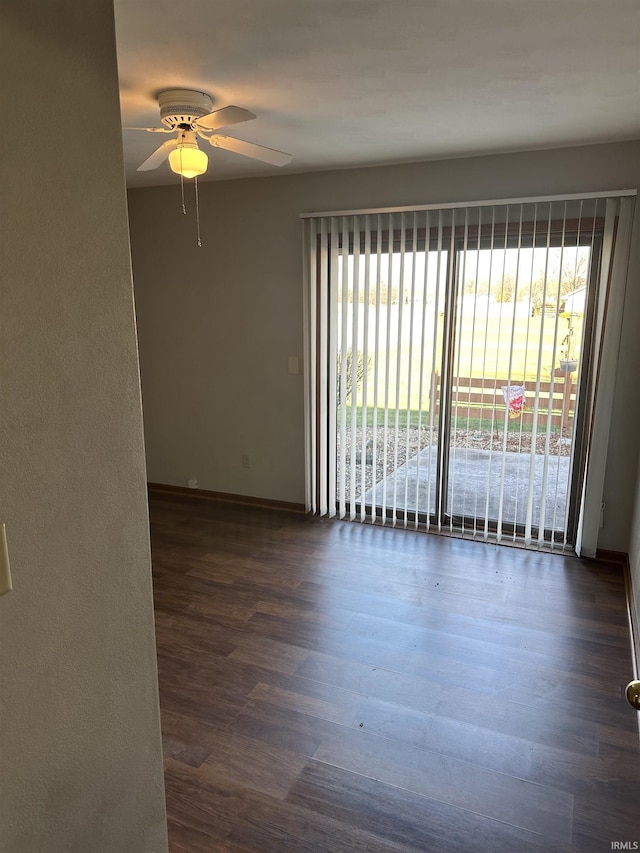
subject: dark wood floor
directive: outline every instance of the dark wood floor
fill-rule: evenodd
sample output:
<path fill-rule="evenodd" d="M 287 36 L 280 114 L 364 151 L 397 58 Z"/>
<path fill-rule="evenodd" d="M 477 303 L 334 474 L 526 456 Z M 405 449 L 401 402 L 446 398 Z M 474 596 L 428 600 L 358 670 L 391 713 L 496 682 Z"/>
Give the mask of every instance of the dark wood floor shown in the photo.
<path fill-rule="evenodd" d="M 347 851 L 422 851 L 480 853 L 544 851 L 610 851 L 613 841 L 640 841 L 640 754 L 636 716 L 621 694 L 632 673 L 622 574 L 615 566 L 386 528 L 317 520 L 282 512 L 156 494 L 151 501 L 157 640 L 171 853 Z"/>

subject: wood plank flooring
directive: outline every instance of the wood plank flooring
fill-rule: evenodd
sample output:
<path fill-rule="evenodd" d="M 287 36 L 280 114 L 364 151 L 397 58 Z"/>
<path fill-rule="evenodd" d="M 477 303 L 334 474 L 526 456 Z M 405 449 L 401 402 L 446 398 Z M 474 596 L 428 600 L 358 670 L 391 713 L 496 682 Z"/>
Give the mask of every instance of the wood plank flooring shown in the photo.
<path fill-rule="evenodd" d="M 156 494 L 150 501 L 158 659 L 171 853 L 313 853 L 431 851 L 453 853 L 570 853 L 612 850 L 612 842 L 640 842 L 640 754 L 637 718 L 621 693 L 632 672 L 622 573 L 616 566 L 386 528 L 314 520 L 298 514 Z"/>

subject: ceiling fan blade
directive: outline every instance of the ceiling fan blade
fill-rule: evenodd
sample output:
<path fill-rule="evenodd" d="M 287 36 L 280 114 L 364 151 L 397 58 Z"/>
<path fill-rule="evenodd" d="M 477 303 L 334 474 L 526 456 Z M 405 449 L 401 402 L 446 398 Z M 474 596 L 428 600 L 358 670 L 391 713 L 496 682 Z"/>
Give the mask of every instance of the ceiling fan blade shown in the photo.
<path fill-rule="evenodd" d="M 168 128 L 154 127 L 123 127 L 122 130 L 144 131 L 152 133 L 173 133 L 174 131 Z"/>
<path fill-rule="evenodd" d="M 215 111 L 198 118 L 195 123 L 197 126 L 207 130 L 213 130 L 246 121 L 255 119 L 256 115 L 248 110 L 232 105 Z"/>
<path fill-rule="evenodd" d="M 216 135 L 211 137 L 209 141 L 214 147 L 218 147 L 280 167 L 287 165 L 292 159 L 292 155 L 239 139 L 231 137 Z"/>
<path fill-rule="evenodd" d="M 138 167 L 137 171 L 145 171 L 154 169 L 160 166 L 162 162 L 166 159 L 171 151 L 178 146 L 178 140 L 173 138 L 172 140 L 168 140 L 157 149 Z"/>

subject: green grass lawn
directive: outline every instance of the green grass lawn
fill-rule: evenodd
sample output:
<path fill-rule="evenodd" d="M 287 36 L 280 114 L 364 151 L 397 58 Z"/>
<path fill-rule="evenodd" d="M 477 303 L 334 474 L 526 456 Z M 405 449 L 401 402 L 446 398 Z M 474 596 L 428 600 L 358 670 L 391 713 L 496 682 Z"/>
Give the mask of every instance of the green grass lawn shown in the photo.
<path fill-rule="evenodd" d="M 429 413 L 412 409 L 389 409 L 387 423 L 390 428 L 395 428 L 397 410 L 398 426 L 401 430 L 407 427 L 416 428 L 420 425 L 423 429 L 429 426 Z M 482 432 L 504 430 L 504 420 L 503 413 L 499 412 L 499 416 L 493 422 L 489 419 L 482 419 L 470 417 L 458 417 L 453 425 L 454 429 L 474 430 Z M 532 433 L 533 423 L 521 423 L 520 419 L 508 420 L 508 431 L 516 433 Z M 367 407 L 364 414 L 366 427 L 374 426 L 374 409 Z M 356 426 L 363 426 L 363 410 L 361 406 L 356 406 Z M 377 409 L 377 427 L 383 427 L 385 419 L 383 409 Z M 346 411 L 347 425 L 351 425 L 352 413 L 352 407 L 348 405 Z M 341 416 L 340 407 L 338 407 L 337 422 L 339 426 Z M 553 433 L 560 431 L 554 427 L 549 431 Z"/>
<path fill-rule="evenodd" d="M 508 313 L 514 309 L 507 302 L 503 317 L 477 317 L 474 325 L 473 315 L 464 315 L 457 331 L 454 359 L 454 373 L 461 377 L 496 378 L 499 385 L 510 376 L 512 384 L 523 382 L 529 391 L 533 390 L 539 370 L 541 382 L 549 381 L 552 373 L 559 365 L 562 343 L 568 328 L 567 320 L 560 316 L 556 325 L 555 316 L 515 317 Z M 384 349 L 385 339 L 380 339 L 377 363 L 371 356 L 366 381 L 367 405 L 372 406 L 377 378 L 378 406 L 402 410 L 418 410 L 420 401 L 424 410 L 429 408 L 432 371 L 440 371 L 441 357 L 441 339 L 436 341 L 434 359 L 433 324 L 427 323 L 427 334 L 422 351 L 419 338 L 414 333 L 413 352 L 409 346 L 407 329 L 401 344 Z M 574 319 L 574 357 L 579 357 L 582 334 L 582 317 Z M 363 403 L 363 389 L 359 388 L 356 403 Z M 387 371 L 389 378 L 387 395 L 384 393 Z M 422 385 L 420 381 L 422 355 Z"/>

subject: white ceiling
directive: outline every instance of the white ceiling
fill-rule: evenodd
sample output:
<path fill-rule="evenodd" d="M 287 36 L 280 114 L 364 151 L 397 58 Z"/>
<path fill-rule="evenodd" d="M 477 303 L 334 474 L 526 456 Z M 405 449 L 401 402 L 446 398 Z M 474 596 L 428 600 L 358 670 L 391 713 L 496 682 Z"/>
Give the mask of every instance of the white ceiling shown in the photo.
<path fill-rule="evenodd" d="M 282 170 L 209 146 L 209 169 L 204 179 L 210 180 L 380 164 L 638 138 L 640 134 L 640 0 L 313 0 L 115 0 L 123 126 L 158 126 L 160 117 L 154 94 L 166 88 L 192 88 L 210 93 L 217 109 L 233 103 L 255 112 L 258 119 L 231 127 L 227 134 L 291 153 L 294 161 Z M 139 173 L 135 169 L 167 137 L 124 130 L 123 137 L 128 184 L 132 187 L 176 182 L 166 163 L 155 171 Z"/>

